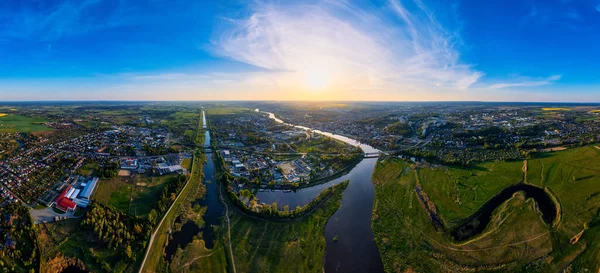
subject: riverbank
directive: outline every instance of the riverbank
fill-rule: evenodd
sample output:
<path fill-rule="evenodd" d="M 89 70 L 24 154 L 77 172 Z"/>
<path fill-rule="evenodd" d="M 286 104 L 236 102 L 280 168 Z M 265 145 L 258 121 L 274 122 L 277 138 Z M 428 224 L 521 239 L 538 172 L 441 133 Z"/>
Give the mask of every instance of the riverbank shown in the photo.
<path fill-rule="evenodd" d="M 161 264 L 165 262 L 163 254 L 171 233 L 175 220 L 181 212 L 182 206 L 187 199 L 191 191 L 194 192 L 201 186 L 204 177 L 202 167 L 206 160 L 204 153 L 203 148 L 197 148 L 194 153 L 191 165 L 191 171 L 188 180 L 156 227 L 154 231 L 149 239 L 143 260 L 140 261 L 139 272 L 156 272 Z M 196 146 L 203 147 L 205 139 L 202 128 L 205 123 L 203 114 L 201 119 L 199 120 L 195 138 Z"/>
<path fill-rule="evenodd" d="M 325 224 L 338 209 L 342 198 L 342 194 L 349 183 L 342 183 L 332 188 L 332 194 L 317 208 L 305 217 L 293 221 L 277 222 L 249 217 L 235 210 L 230 210 L 231 232 L 231 244 L 237 272 L 268 272 L 272 273 L 307 272 L 322 273 L 325 254 L 326 241 L 324 235 Z"/>
<path fill-rule="evenodd" d="M 492 271 L 515 272 L 526 268 L 530 272 L 560 272 L 568 268 L 575 272 L 584 271 L 597 272 L 600 268 L 600 257 L 596 256 L 600 243 L 593 237 L 600 234 L 600 179 L 600 165 L 590 163 L 600 159 L 600 151 L 589 146 L 548 153 L 542 153 L 528 160 L 526 170 L 522 162 L 507 162 L 501 161 L 478 163 L 466 168 L 440 166 L 419 168 L 408 162 L 391 157 L 377 164 L 373 179 L 376 185 L 376 197 L 373 213 L 373 227 L 377 244 L 381 253 L 386 272 L 413 270 L 419 272 L 454 271 Z M 457 235 L 458 241 L 447 233 L 441 233 L 436 230 L 425 210 L 419 203 L 415 188 L 419 181 L 430 200 L 437 208 L 437 214 L 450 231 L 460 229 L 466 232 Z M 527 183 L 517 183 L 527 177 Z"/>

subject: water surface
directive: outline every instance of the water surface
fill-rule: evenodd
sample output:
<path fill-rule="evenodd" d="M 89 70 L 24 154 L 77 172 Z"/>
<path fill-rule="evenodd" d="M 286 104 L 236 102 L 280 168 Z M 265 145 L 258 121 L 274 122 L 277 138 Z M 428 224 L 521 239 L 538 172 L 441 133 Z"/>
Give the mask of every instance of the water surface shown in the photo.
<path fill-rule="evenodd" d="M 374 187 L 371 178 L 377 159 L 373 158 L 363 160 L 345 175 L 326 183 L 288 193 L 280 192 L 259 192 L 257 196 L 261 202 L 268 203 L 277 202 L 278 206 L 287 205 L 291 208 L 305 205 L 317 196 L 324 189 L 346 180 L 351 180 L 343 195 L 340 208 L 336 212 L 329 220 L 325 228 L 325 236 L 327 244 L 324 268 L 327 273 L 335 272 L 354 273 L 364 272 L 375 273 L 384 271 L 379 251 L 374 240 L 374 236 L 371 226 L 371 219 L 374 196 Z M 339 140 L 354 146 L 358 146 L 366 153 L 378 153 L 379 150 L 348 137 L 311 129 L 307 127 L 286 124 L 294 127 L 313 131 Z M 276 118 L 274 114 L 267 112 L 269 117 L 280 123 L 285 123 L 281 120 Z M 337 235 L 338 241 L 334 244 L 333 239 Z"/>

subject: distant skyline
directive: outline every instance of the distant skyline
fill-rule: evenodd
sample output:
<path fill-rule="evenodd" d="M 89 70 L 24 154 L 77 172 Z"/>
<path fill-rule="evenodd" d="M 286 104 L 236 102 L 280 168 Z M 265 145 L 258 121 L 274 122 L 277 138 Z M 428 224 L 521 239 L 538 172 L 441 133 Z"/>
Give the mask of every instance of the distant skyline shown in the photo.
<path fill-rule="evenodd" d="M 564 0 L 548 1 L 518 0 L 496 1 L 461 0 L 447 1 L 408 0 L 368 1 L 182 1 L 178 0 L 130 1 L 121 0 L 43 1 L 0 1 L 0 101 L 87 100 L 323 100 L 350 101 L 485 101 L 600 102 L 599 61 L 600 0 Z"/>

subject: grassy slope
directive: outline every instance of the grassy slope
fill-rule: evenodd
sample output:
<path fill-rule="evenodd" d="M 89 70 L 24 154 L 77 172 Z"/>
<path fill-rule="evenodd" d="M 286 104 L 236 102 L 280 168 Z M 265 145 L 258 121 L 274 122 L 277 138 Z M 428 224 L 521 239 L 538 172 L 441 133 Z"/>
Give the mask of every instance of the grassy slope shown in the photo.
<path fill-rule="evenodd" d="M 174 256 L 173 255 L 171 264 L 169 265 L 171 272 L 210 272 L 212 273 L 227 272 L 226 268 L 227 264 L 226 250 L 217 239 L 213 249 L 206 249 L 204 242 L 201 238 L 201 234 L 198 234 L 198 237 L 193 240 L 184 250 L 178 249 Z"/>
<path fill-rule="evenodd" d="M 600 192 L 600 150 L 591 146 L 542 155 L 537 158 L 528 161 L 527 182 L 540 186 L 544 185 L 557 196 L 563 211 L 563 219 L 556 230 L 550 229 L 541 220 L 532 200 L 521 200 L 516 196 L 496 210 L 497 221 L 490 225 L 482 238 L 461 246 L 453 245 L 446 236 L 435 231 L 415 197 L 414 186 L 418 178 L 431 200 L 436 204 L 442 218 L 451 226 L 453 221 L 468 216 L 492 196 L 508 185 L 523 181 L 522 162 L 493 162 L 478 165 L 469 170 L 450 168 L 446 171 L 439 169 L 410 169 L 409 164 L 398 160 L 393 160 L 378 164 L 374 176 L 376 187 L 376 197 L 373 226 L 386 270 L 392 272 L 410 268 L 419 272 L 426 272 L 434 270 L 459 270 L 466 266 L 489 270 L 501 265 L 502 270 L 552 272 L 567 268 L 571 263 L 574 270 L 587 269 L 597 273 L 600 262 L 600 241 L 592 239 L 600 235 L 600 194 L 594 194 Z M 589 227 L 577 244 L 569 245 L 569 240 L 583 229 L 584 223 Z M 551 253 L 546 258 L 529 263 L 536 258 L 541 257 L 546 253 Z"/>
<path fill-rule="evenodd" d="M 284 222 L 276 222 L 254 219 L 234 211 L 231 218 L 232 224 L 231 231 L 233 250 L 237 272 L 283 272 L 322 272 L 323 262 L 326 244 L 324 236 L 324 229 L 328 220 L 337 210 L 340 204 L 342 193 L 348 183 L 343 183 L 335 186 L 335 193 L 318 209 L 309 216 L 296 221 Z"/>

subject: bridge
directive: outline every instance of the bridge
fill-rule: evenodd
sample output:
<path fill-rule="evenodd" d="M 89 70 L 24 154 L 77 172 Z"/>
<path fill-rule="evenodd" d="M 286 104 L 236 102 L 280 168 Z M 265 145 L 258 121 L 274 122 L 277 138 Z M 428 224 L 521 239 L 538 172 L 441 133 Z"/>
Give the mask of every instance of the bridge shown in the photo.
<path fill-rule="evenodd" d="M 308 153 L 279 152 L 280 153 L 269 152 L 255 151 L 251 149 L 242 148 L 238 147 L 224 146 L 217 146 L 216 149 L 221 150 L 235 150 L 244 151 L 250 153 L 261 154 L 271 156 L 275 155 L 276 156 L 302 156 Z M 390 153 L 383 151 L 378 152 L 366 153 L 362 154 L 364 158 L 377 158 L 381 155 L 387 155 Z M 213 147 L 209 146 L 205 146 L 204 149 L 205 153 L 213 153 Z M 324 153 L 313 153 L 311 154 L 320 155 L 336 156 L 340 154 Z"/>
<path fill-rule="evenodd" d="M 366 153 L 364 154 L 364 158 L 377 158 L 381 155 L 387 153 L 381 152 L 377 152 L 373 153 Z"/>

